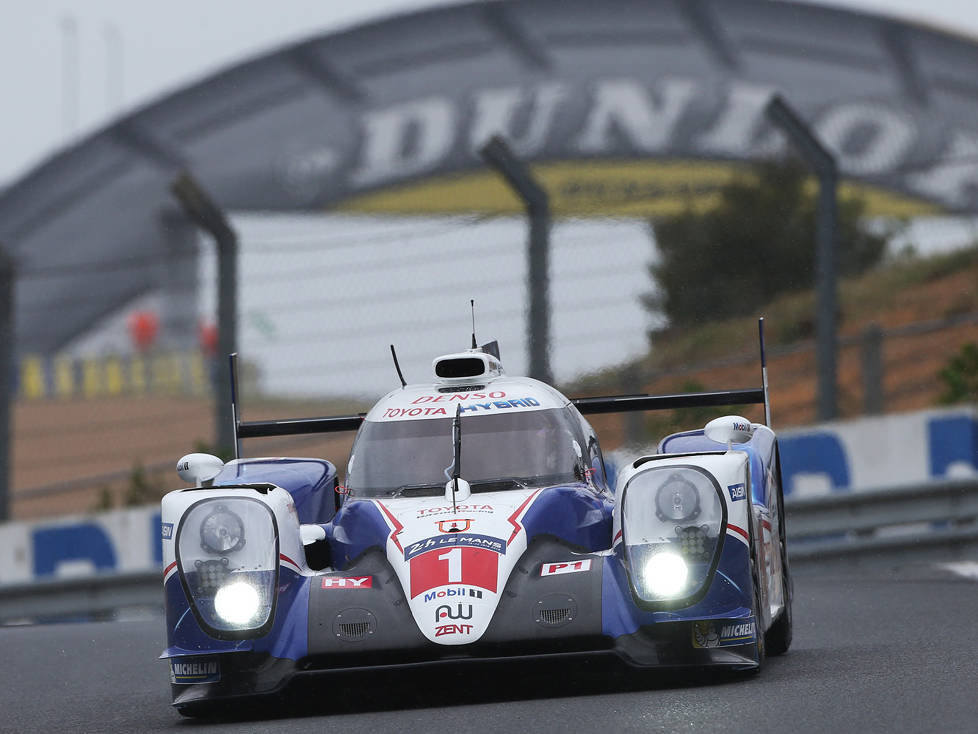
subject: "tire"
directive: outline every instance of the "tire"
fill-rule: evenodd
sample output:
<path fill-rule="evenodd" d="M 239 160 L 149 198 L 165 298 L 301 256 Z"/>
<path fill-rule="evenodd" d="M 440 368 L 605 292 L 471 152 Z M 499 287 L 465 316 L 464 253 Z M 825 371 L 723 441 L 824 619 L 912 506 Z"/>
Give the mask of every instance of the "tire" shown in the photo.
<path fill-rule="evenodd" d="M 767 639 L 766 635 L 760 633 L 762 618 L 762 610 L 759 591 L 759 581 L 755 565 L 752 561 L 752 580 L 754 588 L 753 593 L 753 608 L 755 623 L 756 650 L 758 666 L 755 670 L 755 673 L 759 671 L 763 665 L 766 656 L 767 648 Z"/>
<path fill-rule="evenodd" d="M 781 579 L 783 592 L 784 606 L 782 611 L 765 635 L 767 653 L 773 656 L 786 653 L 790 647 L 793 635 L 792 601 L 793 597 L 793 585 L 788 564 L 782 483 L 781 478 L 780 460 L 778 455 L 777 464 L 777 473 L 779 492 L 779 534 L 781 561 L 782 565 Z"/>
<path fill-rule="evenodd" d="M 767 653 L 773 656 L 781 655 L 787 652 L 791 645 L 793 634 L 792 600 L 793 594 L 793 588 L 787 562 L 786 547 L 782 539 L 781 553 L 782 567 L 781 580 L 783 592 L 784 605 L 782 611 L 766 633 L 765 638 Z"/>
<path fill-rule="evenodd" d="M 790 601 L 785 604 L 783 611 L 772 625 L 765 635 L 766 652 L 773 656 L 781 655 L 787 652 L 791 645 L 793 633 L 793 627 L 791 606 Z"/>

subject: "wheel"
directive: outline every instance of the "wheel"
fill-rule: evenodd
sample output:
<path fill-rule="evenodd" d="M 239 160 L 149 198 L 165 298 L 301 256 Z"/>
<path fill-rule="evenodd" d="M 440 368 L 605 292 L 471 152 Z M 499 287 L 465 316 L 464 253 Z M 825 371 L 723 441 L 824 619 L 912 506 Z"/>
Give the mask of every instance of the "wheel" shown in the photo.
<path fill-rule="evenodd" d="M 781 531 L 782 540 L 781 551 L 782 568 L 781 577 L 784 603 L 782 611 L 773 623 L 765 635 L 766 647 L 769 655 L 781 655 L 788 651 L 792 642 L 793 632 L 792 604 L 793 590 L 790 574 L 787 564 L 787 553 L 783 538 L 784 531 L 782 522 Z"/>
<path fill-rule="evenodd" d="M 771 655 L 781 655 L 788 651 L 792 642 L 793 630 L 792 608 L 793 586 L 788 563 L 784 514 L 783 492 L 781 488 L 781 481 L 780 460 L 777 456 L 777 473 L 779 498 L 779 506 L 778 510 L 780 550 L 782 567 L 781 576 L 784 604 L 783 610 L 767 632 L 765 638 L 767 652 Z"/>
<path fill-rule="evenodd" d="M 784 654 L 790 647 L 793 634 L 793 626 L 790 596 L 787 591 L 788 586 L 785 582 L 784 574 L 782 574 L 782 582 L 785 586 L 786 600 L 783 610 L 764 636 L 767 653 L 773 656 Z"/>
<path fill-rule="evenodd" d="M 753 593 L 753 610 L 755 621 L 756 650 L 758 665 L 756 671 L 759 671 L 763 664 L 766 654 L 766 635 L 760 633 L 762 621 L 762 609 L 759 590 L 760 589 L 756 566 L 753 562 L 753 552 L 752 555 L 752 578 L 754 590 Z"/>

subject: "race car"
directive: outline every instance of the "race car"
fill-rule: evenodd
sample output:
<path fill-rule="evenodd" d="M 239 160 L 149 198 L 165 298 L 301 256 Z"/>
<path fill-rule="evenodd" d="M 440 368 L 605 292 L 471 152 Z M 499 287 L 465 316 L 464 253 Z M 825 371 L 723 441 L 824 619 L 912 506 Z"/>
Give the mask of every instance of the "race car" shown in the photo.
<path fill-rule="evenodd" d="M 791 597 L 777 441 L 772 429 L 733 414 L 661 440 L 656 452 L 628 460 L 611 488 L 597 436 L 583 414 L 694 406 L 767 402 L 765 388 L 663 396 L 635 395 L 571 400 L 540 380 L 505 375 L 495 343 L 435 358 L 433 382 L 398 387 L 361 415 L 248 423 L 234 418 L 239 457 L 241 438 L 357 429 L 342 485 L 332 462 L 314 458 L 236 458 L 226 464 L 214 456 L 193 453 L 179 460 L 178 474 L 195 487 L 170 492 L 161 500 L 167 648 L 173 703 L 183 715 L 207 715 L 217 705 L 280 691 L 294 678 L 324 672 L 509 659 L 607 656 L 631 667 L 698 666 L 757 671 L 767 654 L 783 654 L 792 642 Z"/>

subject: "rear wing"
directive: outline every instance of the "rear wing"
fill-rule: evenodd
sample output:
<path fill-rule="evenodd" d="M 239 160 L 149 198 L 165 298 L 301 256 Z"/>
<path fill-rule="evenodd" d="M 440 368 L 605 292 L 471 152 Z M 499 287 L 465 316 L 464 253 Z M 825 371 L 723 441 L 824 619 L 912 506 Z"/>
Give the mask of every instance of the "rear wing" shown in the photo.
<path fill-rule="evenodd" d="M 599 397 L 572 398 L 571 403 L 583 414 L 596 414 L 749 404 L 763 404 L 765 411 L 765 423 L 770 426 L 770 412 L 763 329 L 763 317 L 759 321 L 760 350 L 762 371 L 762 386 L 758 388 L 664 395 L 639 394 Z M 240 422 L 237 404 L 237 353 L 229 356 L 231 377 L 232 413 L 235 443 L 235 458 L 241 458 L 241 440 L 247 438 L 318 434 L 358 430 L 367 413 L 362 413 L 336 416 L 248 422 Z"/>
<path fill-rule="evenodd" d="M 602 397 L 576 398 L 571 401 L 582 414 L 595 414 L 697 407 L 706 407 L 747 404 L 765 404 L 765 392 L 763 388 L 751 388 L 723 391 L 661 395 L 649 395 L 645 394 Z"/>

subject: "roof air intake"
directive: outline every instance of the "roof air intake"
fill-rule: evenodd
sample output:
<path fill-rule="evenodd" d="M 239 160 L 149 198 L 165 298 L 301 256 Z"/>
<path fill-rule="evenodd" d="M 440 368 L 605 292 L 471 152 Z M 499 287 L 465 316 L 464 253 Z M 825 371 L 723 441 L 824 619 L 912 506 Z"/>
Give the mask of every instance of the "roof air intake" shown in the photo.
<path fill-rule="evenodd" d="M 502 375 L 503 371 L 499 360 L 493 355 L 477 350 L 446 355 L 436 358 L 433 362 L 433 370 L 438 381 L 453 385 L 471 384 L 473 380 L 484 382 L 488 379 Z"/>
<path fill-rule="evenodd" d="M 487 364 L 482 360 L 476 357 L 464 357 L 460 358 L 448 359 L 440 361 L 435 364 L 435 372 L 437 377 L 442 378 L 458 378 L 481 377 L 486 371 Z"/>

